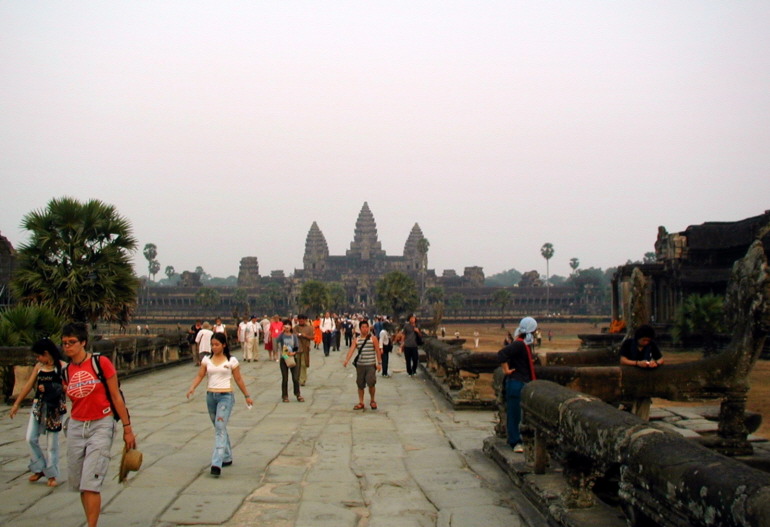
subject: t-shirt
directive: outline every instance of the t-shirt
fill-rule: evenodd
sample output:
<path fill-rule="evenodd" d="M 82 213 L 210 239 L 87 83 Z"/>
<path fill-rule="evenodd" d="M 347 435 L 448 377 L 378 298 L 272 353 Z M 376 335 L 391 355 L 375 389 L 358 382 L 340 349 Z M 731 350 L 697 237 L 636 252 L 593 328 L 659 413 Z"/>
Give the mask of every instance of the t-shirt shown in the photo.
<path fill-rule="evenodd" d="M 107 388 L 100 380 L 93 368 L 91 357 L 77 365 L 71 362 L 67 367 L 67 377 L 69 382 L 65 391 L 72 402 L 72 418 L 81 421 L 94 421 L 113 414 L 106 393 Z M 105 379 L 110 379 L 117 373 L 108 357 L 100 356 L 98 360 Z"/>
<path fill-rule="evenodd" d="M 238 367 L 239 363 L 235 357 L 231 357 L 229 360 L 220 365 L 216 365 L 212 362 L 210 356 L 205 356 L 202 361 L 202 364 L 205 365 L 208 377 L 208 389 L 225 390 L 231 389 L 231 380 L 233 370 Z"/>
<path fill-rule="evenodd" d="M 404 348 L 418 348 L 417 339 L 415 330 L 411 323 L 407 322 L 403 327 L 404 339 L 403 344 L 402 344 Z"/>
<path fill-rule="evenodd" d="M 501 363 L 507 363 L 509 367 L 513 371 L 508 377 L 525 383 L 531 381 L 532 377 L 530 367 L 530 361 L 527 346 L 523 341 L 518 339 L 506 346 L 498 352 L 498 361 Z"/>
<path fill-rule="evenodd" d="M 360 353 L 358 356 L 357 366 L 369 366 L 376 365 L 376 351 L 371 336 L 362 341 L 358 341 L 356 346 L 357 352 L 360 348 Z"/>
<path fill-rule="evenodd" d="M 211 339 L 213 335 L 212 331 L 208 329 L 201 329 L 198 333 L 196 340 L 199 345 L 198 353 L 211 352 Z"/>
<path fill-rule="evenodd" d="M 638 345 L 636 340 L 632 338 L 629 338 L 622 343 L 620 351 L 621 356 L 633 361 L 642 360 L 647 361 L 662 359 L 662 353 L 655 342 L 651 342 L 641 350 L 638 349 Z"/>

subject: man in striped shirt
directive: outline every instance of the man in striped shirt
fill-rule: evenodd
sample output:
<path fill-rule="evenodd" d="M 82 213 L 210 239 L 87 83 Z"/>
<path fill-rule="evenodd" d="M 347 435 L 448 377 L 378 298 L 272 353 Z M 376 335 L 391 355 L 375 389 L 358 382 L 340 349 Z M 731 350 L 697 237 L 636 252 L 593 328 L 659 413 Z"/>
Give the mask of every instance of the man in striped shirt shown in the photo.
<path fill-rule="evenodd" d="M 370 408 L 375 411 L 378 407 L 375 398 L 376 372 L 381 371 L 382 351 L 377 336 L 370 334 L 369 321 L 361 320 L 359 324 L 360 335 L 355 337 L 342 366 L 347 367 L 354 352 L 358 352 L 353 364 L 356 366 L 358 394 L 359 402 L 353 410 L 363 410 L 365 389 L 368 385 L 370 397 Z"/>

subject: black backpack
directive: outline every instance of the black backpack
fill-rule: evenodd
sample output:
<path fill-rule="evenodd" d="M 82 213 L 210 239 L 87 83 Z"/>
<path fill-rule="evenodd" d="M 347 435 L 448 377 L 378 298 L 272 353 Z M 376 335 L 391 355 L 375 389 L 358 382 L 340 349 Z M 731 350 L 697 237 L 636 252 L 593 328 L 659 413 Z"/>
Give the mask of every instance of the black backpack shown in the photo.
<path fill-rule="evenodd" d="M 100 360 L 101 354 L 97 353 L 93 353 L 91 359 L 92 367 L 105 389 L 106 396 L 110 405 L 113 417 L 116 421 L 120 421 L 120 417 L 116 411 L 113 403 L 111 394 L 105 377 L 100 365 Z M 62 377 L 67 385 L 69 382 L 68 365 L 63 368 L 62 373 Z M 125 397 L 120 387 L 120 383 L 118 379 L 119 392 L 124 404 L 130 423 L 130 414 L 128 414 L 128 408 L 125 404 Z"/>

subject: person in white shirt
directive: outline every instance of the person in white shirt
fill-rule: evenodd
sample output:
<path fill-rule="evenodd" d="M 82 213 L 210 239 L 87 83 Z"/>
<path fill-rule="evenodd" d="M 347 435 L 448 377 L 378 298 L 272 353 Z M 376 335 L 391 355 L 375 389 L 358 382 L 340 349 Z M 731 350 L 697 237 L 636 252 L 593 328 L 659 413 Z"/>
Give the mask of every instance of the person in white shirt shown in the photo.
<path fill-rule="evenodd" d="M 235 382 L 245 397 L 246 402 L 249 407 L 254 404 L 248 392 L 240 372 L 239 363 L 235 357 L 231 357 L 226 338 L 221 334 L 212 332 L 213 337 L 210 341 L 213 353 L 212 357 L 205 356 L 187 394 L 188 400 L 206 375 L 208 382 L 206 402 L 209 416 L 215 429 L 215 444 L 211 460 L 211 474 L 217 478 L 221 473 L 221 469 L 233 463 L 232 449 L 227 426 L 234 403 L 233 387 L 231 380 Z"/>
<path fill-rule="evenodd" d="M 243 358 L 245 362 L 258 361 L 258 348 L 259 334 L 261 330 L 261 326 L 257 320 L 256 315 L 253 315 L 250 321 L 246 324 L 245 331 L 245 342 Z"/>
<path fill-rule="evenodd" d="M 336 328 L 334 320 L 331 316 L 329 312 L 327 311 L 324 316 L 321 320 L 320 328 L 322 333 L 323 351 L 325 356 L 329 356 L 331 347 L 333 333 Z"/>
<path fill-rule="evenodd" d="M 211 326 L 209 322 L 205 321 L 196 336 L 196 342 L 198 346 L 199 361 L 205 357 L 211 355 L 211 338 L 214 333 L 211 329 Z"/>
<path fill-rule="evenodd" d="M 389 376 L 388 372 L 389 356 L 393 348 L 393 340 L 391 334 L 391 323 L 386 321 L 383 325 L 378 337 L 382 350 L 382 376 L 387 378 Z"/>

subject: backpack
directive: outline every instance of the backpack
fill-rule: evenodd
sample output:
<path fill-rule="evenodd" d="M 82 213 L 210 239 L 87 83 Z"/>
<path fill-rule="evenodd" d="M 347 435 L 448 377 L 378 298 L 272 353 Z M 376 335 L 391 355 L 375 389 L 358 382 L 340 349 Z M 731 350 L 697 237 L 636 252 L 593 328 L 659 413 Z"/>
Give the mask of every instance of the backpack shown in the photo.
<path fill-rule="evenodd" d="M 107 382 L 103 372 L 100 366 L 100 360 L 101 354 L 97 353 L 93 353 L 91 359 L 92 367 L 97 376 L 105 388 L 106 396 L 110 406 L 113 417 L 116 421 L 120 421 L 120 417 L 116 411 L 113 403 L 111 394 L 107 384 Z M 68 365 L 62 369 L 62 377 L 65 383 L 69 384 Z M 128 414 L 128 408 L 125 404 L 125 397 L 120 386 L 120 382 L 118 379 L 118 386 L 120 395 L 126 409 L 129 421 L 130 423 L 130 414 Z"/>

